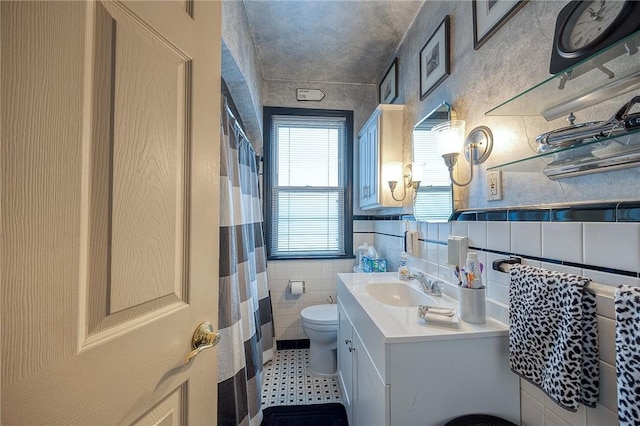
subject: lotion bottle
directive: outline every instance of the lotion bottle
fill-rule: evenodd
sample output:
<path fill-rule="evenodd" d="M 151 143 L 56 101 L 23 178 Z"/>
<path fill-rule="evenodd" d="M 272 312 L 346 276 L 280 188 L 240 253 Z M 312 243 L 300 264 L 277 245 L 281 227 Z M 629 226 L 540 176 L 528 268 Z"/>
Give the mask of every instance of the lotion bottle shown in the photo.
<path fill-rule="evenodd" d="M 402 252 L 399 260 L 398 277 L 401 280 L 409 280 L 409 276 L 410 276 L 409 272 L 408 263 L 408 255 L 406 252 Z"/>

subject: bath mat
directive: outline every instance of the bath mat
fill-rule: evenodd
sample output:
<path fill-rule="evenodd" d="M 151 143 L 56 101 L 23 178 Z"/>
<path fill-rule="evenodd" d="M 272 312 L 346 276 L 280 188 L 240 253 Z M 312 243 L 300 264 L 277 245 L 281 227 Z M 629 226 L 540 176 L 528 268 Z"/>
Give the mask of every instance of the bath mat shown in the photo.
<path fill-rule="evenodd" d="M 344 406 L 338 403 L 329 403 L 327 404 L 299 405 L 289 406 L 274 406 L 264 409 L 263 414 L 263 419 L 261 426 L 348 426 L 348 422 L 346 412 Z"/>

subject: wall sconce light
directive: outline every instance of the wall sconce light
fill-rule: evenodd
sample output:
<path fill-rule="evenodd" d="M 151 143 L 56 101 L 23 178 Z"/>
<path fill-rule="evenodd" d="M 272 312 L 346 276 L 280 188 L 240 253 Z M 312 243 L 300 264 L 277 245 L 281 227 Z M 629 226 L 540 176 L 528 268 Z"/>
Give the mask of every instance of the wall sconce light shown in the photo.
<path fill-rule="evenodd" d="M 411 164 L 407 164 L 404 168 L 402 174 L 402 197 L 397 199 L 394 193 L 399 181 L 389 180 L 388 184 L 391 191 L 392 198 L 396 201 L 403 201 L 406 197 L 408 188 L 413 188 L 414 194 L 414 200 L 417 195 L 418 190 L 420 185 L 420 180 L 413 180 L 413 168 Z"/>
<path fill-rule="evenodd" d="M 450 178 L 453 183 L 458 186 L 465 186 L 469 184 L 473 177 L 473 166 L 480 164 L 488 158 L 491 152 L 493 143 L 493 137 L 490 129 L 485 126 L 480 126 L 473 129 L 465 140 L 465 124 L 464 120 L 452 120 L 434 126 L 432 130 L 437 146 L 449 171 Z M 465 157 L 470 165 L 470 173 L 468 181 L 463 183 L 457 182 L 453 175 L 453 169 L 457 162 L 459 154 L 463 149 Z"/>

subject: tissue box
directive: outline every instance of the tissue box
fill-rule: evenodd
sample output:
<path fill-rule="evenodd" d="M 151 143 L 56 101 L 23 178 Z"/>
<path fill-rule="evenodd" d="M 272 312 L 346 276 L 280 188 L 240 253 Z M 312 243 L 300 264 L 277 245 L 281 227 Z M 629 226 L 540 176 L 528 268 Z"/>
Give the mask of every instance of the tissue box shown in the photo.
<path fill-rule="evenodd" d="M 363 270 L 368 273 L 375 272 L 386 272 L 386 259 L 380 258 L 373 259 L 365 256 L 363 259 Z"/>

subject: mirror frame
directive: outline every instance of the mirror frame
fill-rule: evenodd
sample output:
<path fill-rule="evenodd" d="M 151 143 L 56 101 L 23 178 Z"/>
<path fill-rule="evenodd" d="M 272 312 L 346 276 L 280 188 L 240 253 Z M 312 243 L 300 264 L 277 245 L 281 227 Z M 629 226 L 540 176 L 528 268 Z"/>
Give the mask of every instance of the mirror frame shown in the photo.
<path fill-rule="evenodd" d="M 434 109 L 419 120 L 413 127 L 411 138 L 412 160 L 415 161 L 414 144 L 414 136 L 413 134 L 414 130 L 427 120 L 439 120 L 443 121 L 455 120 L 457 116 L 456 112 L 449 102 L 444 101 Z M 451 215 L 447 220 L 448 222 L 455 213 L 454 186 L 452 181 L 450 182 L 451 192 Z M 424 221 L 416 217 L 415 212 L 415 198 L 412 204 L 412 212 L 416 221 Z"/>

